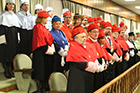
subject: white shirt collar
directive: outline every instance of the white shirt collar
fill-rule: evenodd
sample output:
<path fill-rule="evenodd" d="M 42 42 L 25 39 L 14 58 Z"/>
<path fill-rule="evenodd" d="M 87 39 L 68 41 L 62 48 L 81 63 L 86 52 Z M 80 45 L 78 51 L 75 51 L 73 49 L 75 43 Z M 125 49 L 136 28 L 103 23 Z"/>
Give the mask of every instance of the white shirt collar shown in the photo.
<path fill-rule="evenodd" d="M 94 42 L 98 41 L 96 40 L 98 39 L 94 40 L 89 36 L 90 39 Z"/>

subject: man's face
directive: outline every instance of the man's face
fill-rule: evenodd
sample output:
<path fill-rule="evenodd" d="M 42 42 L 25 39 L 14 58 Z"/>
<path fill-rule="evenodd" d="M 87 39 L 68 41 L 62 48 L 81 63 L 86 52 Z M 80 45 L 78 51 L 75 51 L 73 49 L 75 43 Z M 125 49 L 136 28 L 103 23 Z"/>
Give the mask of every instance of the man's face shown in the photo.
<path fill-rule="evenodd" d="M 29 4 L 28 3 L 24 3 L 21 7 L 23 10 L 23 11 L 27 12 L 29 9 Z"/>
<path fill-rule="evenodd" d="M 72 19 L 72 17 L 70 16 L 65 16 L 64 19 L 64 23 L 69 25 Z"/>
<path fill-rule="evenodd" d="M 82 33 L 78 34 L 77 37 L 76 35 L 74 40 L 83 45 L 85 45 L 86 41 L 86 34 L 85 33 Z"/>
<path fill-rule="evenodd" d="M 125 38 L 125 31 L 123 30 L 124 31 L 120 31 L 119 37 L 120 36 L 124 38 Z"/>
<path fill-rule="evenodd" d="M 124 36 L 125 41 L 126 39 L 127 41 L 129 37 L 126 33 Z"/>
<path fill-rule="evenodd" d="M 104 30 L 106 36 L 109 36 L 111 34 L 112 30 L 112 28 L 110 27 L 106 27 Z"/>
<path fill-rule="evenodd" d="M 140 33 L 136 33 L 138 39 L 139 37 L 140 39 Z"/>
<path fill-rule="evenodd" d="M 112 36 L 115 40 L 118 36 L 118 32 L 113 32 L 112 35 Z"/>
<path fill-rule="evenodd" d="M 89 36 L 93 39 L 96 40 L 97 39 L 99 34 L 99 30 L 97 29 L 92 29 L 92 30 L 88 32 Z"/>
<path fill-rule="evenodd" d="M 134 36 L 132 35 L 128 37 L 130 38 L 128 39 L 133 40 Z"/>

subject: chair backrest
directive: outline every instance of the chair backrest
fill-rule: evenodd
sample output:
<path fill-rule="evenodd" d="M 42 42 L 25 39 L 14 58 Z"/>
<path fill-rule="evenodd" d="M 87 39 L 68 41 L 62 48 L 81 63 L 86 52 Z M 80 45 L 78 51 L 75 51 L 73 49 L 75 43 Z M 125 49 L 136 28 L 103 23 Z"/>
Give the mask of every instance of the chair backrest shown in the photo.
<path fill-rule="evenodd" d="M 14 59 L 14 69 L 24 69 L 24 68 L 28 69 L 32 68 L 32 60 L 25 54 L 17 54 Z"/>
<path fill-rule="evenodd" d="M 49 80 L 49 86 L 51 91 L 66 91 L 67 85 L 67 78 L 65 77 L 66 76 L 59 72 L 54 72 L 50 75 Z"/>
<path fill-rule="evenodd" d="M 69 70 L 65 72 L 64 73 L 64 74 L 68 80 L 69 73 Z"/>

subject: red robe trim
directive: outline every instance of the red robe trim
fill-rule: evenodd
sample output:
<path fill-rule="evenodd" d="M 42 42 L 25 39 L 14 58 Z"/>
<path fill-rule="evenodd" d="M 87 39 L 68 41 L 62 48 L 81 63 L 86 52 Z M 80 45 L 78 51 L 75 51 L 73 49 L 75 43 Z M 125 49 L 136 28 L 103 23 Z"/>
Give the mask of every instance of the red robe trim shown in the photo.
<path fill-rule="evenodd" d="M 33 34 L 32 45 L 32 51 L 33 51 L 39 47 L 44 46 L 48 44 L 48 45 L 52 45 L 53 43 L 54 38 L 52 37 L 50 32 L 47 30 L 45 26 L 40 23 L 38 23 L 34 26 L 33 30 Z"/>
<path fill-rule="evenodd" d="M 104 58 L 104 60 L 109 61 L 113 58 L 108 54 L 108 53 L 104 47 L 105 46 L 101 47 L 102 49 L 101 50 L 103 54 Z"/>
<path fill-rule="evenodd" d="M 111 45 L 109 43 L 107 39 L 105 39 L 104 47 L 110 49 L 111 49 Z M 113 48 L 114 49 L 118 48 L 117 47 L 115 42 L 111 36 L 110 36 Z"/>
<path fill-rule="evenodd" d="M 95 54 L 97 58 L 102 58 L 103 56 L 103 52 L 102 54 L 100 43 L 99 45 L 98 41 L 94 42 L 88 37 L 86 40 L 86 45 L 90 48 L 90 52 L 91 51 Z"/>
<path fill-rule="evenodd" d="M 118 42 L 121 48 L 123 48 L 123 51 L 128 51 L 129 50 L 129 46 L 126 42 L 125 39 L 119 36 L 117 39 Z"/>
<path fill-rule="evenodd" d="M 113 37 L 113 39 L 116 43 L 117 49 L 117 55 L 122 56 L 123 53 L 121 49 L 120 45 L 117 40 L 116 41 Z"/>
<path fill-rule="evenodd" d="M 95 62 L 96 58 L 95 56 L 94 58 L 91 54 L 93 53 L 87 51 L 89 50 L 88 46 L 86 46 L 86 48 L 82 45 L 79 43 L 75 41 L 71 41 L 70 43 L 70 47 L 66 58 L 66 62 L 89 62 L 90 61 Z M 92 58 L 90 57 L 92 56 Z"/>
<path fill-rule="evenodd" d="M 70 26 L 72 28 L 70 28 L 64 23 L 63 23 L 60 29 L 65 33 L 66 37 L 69 42 L 73 40 L 71 33 L 72 31 L 72 29 L 73 27 L 71 23 Z"/>

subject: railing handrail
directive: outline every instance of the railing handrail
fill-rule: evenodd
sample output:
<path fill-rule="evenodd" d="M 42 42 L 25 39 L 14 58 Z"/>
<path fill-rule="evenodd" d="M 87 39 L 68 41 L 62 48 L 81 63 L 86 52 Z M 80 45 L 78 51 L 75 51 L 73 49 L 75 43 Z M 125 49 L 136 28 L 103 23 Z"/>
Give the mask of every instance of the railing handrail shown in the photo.
<path fill-rule="evenodd" d="M 95 93 L 101 93 L 111 86 L 112 85 L 122 78 L 129 72 L 135 68 L 139 65 L 140 65 L 140 62 L 137 63 L 124 72 L 117 77 L 113 79 L 113 80 L 109 82 L 105 85 L 103 86 L 99 89 L 94 92 Z"/>

